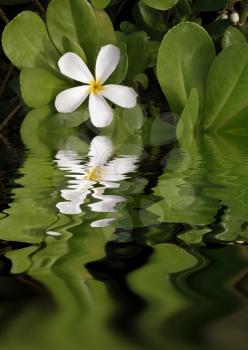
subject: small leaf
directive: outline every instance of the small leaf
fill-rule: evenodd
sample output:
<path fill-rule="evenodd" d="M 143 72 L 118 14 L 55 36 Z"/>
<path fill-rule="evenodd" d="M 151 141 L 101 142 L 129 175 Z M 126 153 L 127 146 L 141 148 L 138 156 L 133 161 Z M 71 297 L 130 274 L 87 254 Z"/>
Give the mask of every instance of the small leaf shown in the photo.
<path fill-rule="evenodd" d="M 49 37 L 44 23 L 39 16 L 32 12 L 26 11 L 20 14 L 11 21 L 5 28 L 2 38 L 3 49 L 6 55 L 17 68 L 21 69 L 31 67 L 41 68 L 50 70 L 52 69 L 57 70 L 57 64 L 59 56 Z"/>
<path fill-rule="evenodd" d="M 231 26 L 227 28 L 224 34 L 222 41 L 222 45 L 223 49 L 227 47 L 238 43 L 247 42 L 247 41 L 246 37 L 242 34 L 240 30 L 232 26 Z"/>
<path fill-rule="evenodd" d="M 148 41 L 148 37 L 146 33 L 144 32 L 140 31 L 129 35 L 124 38 L 126 45 L 128 60 L 129 65 L 128 68 L 127 78 L 131 78 L 135 75 L 144 71 L 147 66 L 147 58 L 146 45 Z"/>
<path fill-rule="evenodd" d="M 176 5 L 179 0 L 142 0 L 143 3 L 146 4 L 146 5 L 159 10 L 166 10 Z"/>
<path fill-rule="evenodd" d="M 161 40 L 163 36 L 167 29 L 167 26 L 165 22 L 162 14 L 161 11 L 157 10 L 146 5 L 141 2 L 137 2 L 134 6 L 133 11 L 133 15 L 135 22 L 139 28 L 147 32 L 151 38 Z"/>
<path fill-rule="evenodd" d="M 213 43 L 207 32 L 202 27 L 195 23 L 189 22 L 184 22 L 171 29 L 165 36 L 159 49 L 157 68 L 158 80 L 173 112 L 181 114 L 192 89 L 196 88 L 199 94 L 200 100 L 200 108 L 202 108 L 204 97 L 206 79 L 209 68 L 215 56 L 215 51 Z"/>
<path fill-rule="evenodd" d="M 56 96 L 59 92 L 71 86 L 65 79 L 59 77 L 54 74 L 44 70 L 36 68 L 27 68 L 22 71 L 20 75 L 21 87 L 22 95 L 25 103 L 29 106 L 34 108 L 38 108 L 46 105 L 50 103 Z"/>

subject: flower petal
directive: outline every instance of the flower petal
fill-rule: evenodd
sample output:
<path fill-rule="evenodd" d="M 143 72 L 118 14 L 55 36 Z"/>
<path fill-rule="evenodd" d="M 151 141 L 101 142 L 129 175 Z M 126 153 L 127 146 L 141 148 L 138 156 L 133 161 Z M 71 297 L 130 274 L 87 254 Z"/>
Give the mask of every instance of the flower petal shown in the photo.
<path fill-rule="evenodd" d="M 65 90 L 58 94 L 55 100 L 55 106 L 57 111 L 61 113 L 71 113 L 77 109 L 83 102 L 87 97 L 88 96 L 90 91 L 88 86 L 78 86 L 80 87 L 76 87 Z"/>
<path fill-rule="evenodd" d="M 134 89 L 124 86 L 120 85 L 108 84 L 110 85 L 105 85 L 101 95 L 115 104 L 123 108 L 134 108 L 137 102 L 137 96 L 138 96 Z"/>
<path fill-rule="evenodd" d="M 113 113 L 110 107 L 106 101 L 102 96 L 92 93 L 91 92 L 89 99 L 89 111 L 91 119 L 93 125 L 100 128 L 108 126 L 112 121 L 113 117 Z"/>
<path fill-rule="evenodd" d="M 103 212 L 101 213 L 108 212 L 115 212 L 118 210 L 114 207 L 119 203 L 127 201 L 126 200 L 124 197 L 115 195 L 104 195 L 100 196 L 93 194 L 92 193 L 92 197 L 101 200 L 99 201 L 88 205 L 88 207 L 90 207 L 93 212 Z"/>
<path fill-rule="evenodd" d="M 120 59 L 120 49 L 117 47 L 113 45 L 109 44 L 101 48 L 97 57 L 95 72 L 96 80 L 100 80 L 102 84 L 105 82 L 114 71 L 119 63 Z"/>
<path fill-rule="evenodd" d="M 108 137 L 104 136 L 95 136 L 91 142 L 90 146 L 90 150 L 88 154 L 90 158 L 90 167 L 101 166 L 105 164 L 112 154 L 113 152 L 113 146 L 111 141 Z"/>
<path fill-rule="evenodd" d="M 84 61 L 76 54 L 71 52 L 69 52 L 65 54 L 59 59 L 58 64 L 60 70 L 62 74 L 74 80 L 87 84 L 91 82 L 94 78 L 91 73 Z"/>
<path fill-rule="evenodd" d="M 138 159 L 136 156 L 128 156 L 120 158 L 116 158 L 107 163 L 104 167 L 103 175 L 101 180 L 107 182 L 121 181 L 127 178 L 128 177 L 126 174 L 133 172 L 137 169 L 137 165 Z"/>
<path fill-rule="evenodd" d="M 116 220 L 115 218 L 106 218 L 108 219 L 103 219 L 95 221 L 90 224 L 91 227 L 98 228 L 102 228 L 110 226 L 112 222 Z"/>

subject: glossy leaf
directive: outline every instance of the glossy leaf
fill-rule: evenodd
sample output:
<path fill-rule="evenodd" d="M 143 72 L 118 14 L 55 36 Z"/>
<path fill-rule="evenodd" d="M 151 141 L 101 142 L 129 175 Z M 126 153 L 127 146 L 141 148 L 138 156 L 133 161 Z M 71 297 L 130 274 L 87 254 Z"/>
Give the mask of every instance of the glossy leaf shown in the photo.
<path fill-rule="evenodd" d="M 101 10 L 95 10 L 95 12 L 97 24 L 99 36 L 99 40 L 98 45 L 101 47 L 105 45 L 110 44 L 116 45 L 117 41 L 117 40 L 113 25 L 110 18 L 106 12 Z"/>
<path fill-rule="evenodd" d="M 120 50 L 121 54 L 121 58 L 119 63 L 116 69 L 113 73 L 109 78 L 106 83 L 117 84 L 121 83 L 125 78 L 127 74 L 128 68 L 128 58 L 127 54 L 126 45 L 124 42 L 120 42 L 115 46 L 118 46 Z"/>
<path fill-rule="evenodd" d="M 65 89 L 70 87 L 70 84 L 62 77 L 60 78 L 54 74 L 50 72 L 41 69 L 35 68 L 27 68 L 22 71 L 21 72 L 20 76 L 22 96 L 24 100 L 27 105 L 34 108 L 38 108 L 48 104 L 55 98 L 58 93 Z"/>
<path fill-rule="evenodd" d="M 146 50 L 146 46 L 148 41 L 148 37 L 146 33 L 144 32 L 139 31 L 129 35 L 125 37 L 124 41 L 126 45 L 128 60 L 129 65 L 128 67 L 127 78 L 131 78 L 135 75 L 144 71 L 148 64 L 148 59 Z M 139 59 L 136 58 L 138 57 Z"/>
<path fill-rule="evenodd" d="M 2 38 L 2 43 L 5 54 L 11 61 L 14 65 L 21 69 L 29 67 L 47 69 L 51 70 L 52 68 L 57 70 L 57 64 L 59 56 L 48 35 L 45 24 L 39 16 L 32 12 L 26 11 L 20 14 L 11 21 L 5 28 Z"/>
<path fill-rule="evenodd" d="M 111 0 L 91 0 L 92 5 L 97 9 L 103 9 L 105 8 L 110 4 Z"/>
<path fill-rule="evenodd" d="M 96 19 L 94 11 L 88 1 L 84 0 L 52 0 L 48 7 L 46 15 L 47 24 L 49 33 L 54 43 L 60 52 L 62 54 L 69 51 L 75 52 L 84 58 L 84 54 L 91 65 L 95 60 L 98 44 L 98 35 Z"/>
<path fill-rule="evenodd" d="M 176 131 L 177 137 L 181 143 L 186 144 L 191 144 L 191 141 L 194 136 L 196 130 L 198 118 L 199 110 L 199 97 L 198 93 L 196 89 L 192 89 L 191 93 L 183 111 L 183 112 L 179 120 Z"/>
<path fill-rule="evenodd" d="M 151 37 L 151 38 L 158 39 L 162 39 L 163 35 L 166 31 L 167 30 L 167 26 L 165 22 L 162 14 L 160 11 L 150 7 L 141 2 L 137 2 L 134 6 L 133 11 L 133 15 L 135 22 L 139 28 L 146 31 Z"/>
<path fill-rule="evenodd" d="M 41 129 L 44 134 L 55 131 L 56 132 L 60 130 L 64 132 L 69 128 L 73 128 L 81 124 L 86 121 L 89 117 L 89 115 L 87 103 L 86 103 L 72 113 L 62 114 L 64 113 L 55 113 L 47 120 L 42 124 L 42 129 Z"/>
<path fill-rule="evenodd" d="M 165 95 L 169 102 L 172 111 L 181 114 L 185 104 L 191 92 L 192 88 L 196 88 L 199 94 L 200 100 L 200 109 L 202 108 L 204 96 L 206 79 L 209 68 L 215 56 L 215 50 L 212 42 L 206 31 L 200 25 L 190 22 L 186 22 L 178 25 L 169 31 L 165 36 L 160 47 L 158 58 L 157 68 L 158 80 Z M 193 41 L 195 45 L 191 45 Z"/>
<path fill-rule="evenodd" d="M 240 30 L 232 26 L 229 26 L 224 33 L 224 35 L 222 41 L 222 45 L 223 49 L 227 48 L 227 47 L 238 43 L 247 42 L 247 40 Z"/>
<path fill-rule="evenodd" d="M 207 129 L 211 128 L 215 130 L 223 128 L 244 109 L 248 106 L 247 96 L 248 76 L 248 44 L 244 43 L 234 45 L 227 48 L 218 55 L 210 69 L 207 81 L 206 96 L 204 119 L 204 124 Z"/>
<path fill-rule="evenodd" d="M 143 3 L 146 4 L 146 5 L 159 10 L 166 10 L 176 5 L 179 0 L 142 0 Z"/>

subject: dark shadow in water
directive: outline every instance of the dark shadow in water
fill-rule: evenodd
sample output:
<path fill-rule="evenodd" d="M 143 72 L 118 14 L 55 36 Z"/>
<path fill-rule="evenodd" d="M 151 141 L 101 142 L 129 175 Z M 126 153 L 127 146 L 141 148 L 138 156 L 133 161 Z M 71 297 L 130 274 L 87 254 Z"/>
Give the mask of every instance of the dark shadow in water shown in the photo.
<path fill-rule="evenodd" d="M 172 337 L 179 337 L 187 344 L 191 344 L 200 349 L 222 349 L 224 350 L 245 349 L 248 339 L 244 324 L 244 317 L 241 313 L 242 309 L 247 308 L 247 294 L 248 290 L 247 285 L 248 278 L 247 271 L 247 261 L 241 256 L 241 246 L 223 245 L 212 243 L 208 243 L 206 247 L 198 249 L 199 263 L 196 268 L 185 273 L 172 275 L 172 280 L 177 289 L 189 296 L 192 302 L 191 306 L 185 313 L 175 315 L 170 321 L 170 326 L 166 325 L 166 332 Z M 243 344 L 238 341 L 245 337 L 247 342 Z M 236 340 L 236 334 L 239 334 Z M 242 248 L 247 249 L 244 245 Z"/>
<path fill-rule="evenodd" d="M 146 304 L 140 296 L 132 292 L 129 287 L 126 280 L 126 276 L 130 273 L 146 264 L 153 251 L 152 248 L 135 242 L 127 243 L 108 242 L 106 246 L 106 258 L 93 262 L 87 264 L 86 267 L 91 274 L 98 280 L 103 281 L 106 285 L 111 295 L 118 305 L 118 311 L 111 317 L 110 324 L 116 331 L 129 338 L 137 340 L 137 335 L 134 330 L 136 320 L 146 307 Z"/>

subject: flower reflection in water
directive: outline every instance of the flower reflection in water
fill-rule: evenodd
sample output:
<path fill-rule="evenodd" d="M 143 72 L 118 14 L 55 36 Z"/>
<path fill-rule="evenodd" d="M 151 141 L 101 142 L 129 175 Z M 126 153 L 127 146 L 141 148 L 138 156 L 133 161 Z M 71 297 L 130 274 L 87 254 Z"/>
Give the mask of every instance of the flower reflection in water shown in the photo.
<path fill-rule="evenodd" d="M 89 195 L 98 201 L 88 205 L 93 212 L 107 213 L 116 211 L 115 207 L 119 203 L 126 201 L 123 196 L 108 194 L 104 194 L 106 189 L 114 189 L 120 187 L 120 181 L 128 178 L 127 174 L 135 171 L 137 167 L 138 156 L 131 155 L 115 157 L 113 155 L 114 152 L 112 142 L 105 136 L 96 136 L 91 142 L 88 155 L 89 159 L 87 163 L 82 164 L 82 159 L 76 151 L 66 150 L 61 150 L 57 152 L 55 161 L 60 169 L 67 172 L 66 177 L 70 178 L 68 182 L 68 187 L 61 190 L 61 197 L 66 200 L 59 202 L 56 206 L 61 213 L 73 215 L 82 213 L 81 206 Z M 91 227 L 101 227 L 109 225 L 114 219 L 108 218 L 92 222 Z"/>

